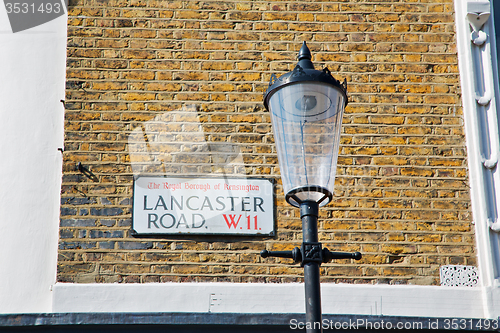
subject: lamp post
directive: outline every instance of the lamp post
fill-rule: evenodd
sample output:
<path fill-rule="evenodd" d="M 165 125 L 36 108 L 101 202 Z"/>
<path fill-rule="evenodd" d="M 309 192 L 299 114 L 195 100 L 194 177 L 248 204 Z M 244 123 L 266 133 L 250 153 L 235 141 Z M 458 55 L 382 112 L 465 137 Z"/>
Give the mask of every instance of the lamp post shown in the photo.
<path fill-rule="evenodd" d="M 326 205 L 332 200 L 338 153 L 343 112 L 347 103 L 347 85 L 346 80 L 342 83 L 335 79 L 326 67 L 321 71 L 314 69 L 310 51 L 304 41 L 298 56 L 298 62 L 294 70 L 285 74 L 278 78 L 273 74 L 264 97 L 264 105 L 271 114 L 271 118 L 286 201 L 291 205 L 299 208 L 302 221 L 303 241 L 301 248 L 295 248 L 291 251 L 270 251 L 264 250 L 260 253 L 263 258 L 270 257 L 292 258 L 304 268 L 307 332 L 321 332 L 320 264 L 335 259 L 361 259 L 361 253 L 344 253 L 332 252 L 322 246 L 318 239 L 318 223 L 319 207 Z"/>

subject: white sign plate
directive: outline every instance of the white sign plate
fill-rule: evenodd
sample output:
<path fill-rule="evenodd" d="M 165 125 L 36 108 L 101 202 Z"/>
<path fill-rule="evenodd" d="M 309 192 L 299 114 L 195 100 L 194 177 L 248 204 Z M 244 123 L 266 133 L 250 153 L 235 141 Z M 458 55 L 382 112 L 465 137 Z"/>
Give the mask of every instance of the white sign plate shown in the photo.
<path fill-rule="evenodd" d="M 266 179 L 197 178 L 147 177 L 139 177 L 134 182 L 133 209 L 133 230 L 138 234 L 146 235 L 165 234 L 217 234 L 252 235 L 274 235 L 275 213 L 273 185 L 271 181 Z"/>

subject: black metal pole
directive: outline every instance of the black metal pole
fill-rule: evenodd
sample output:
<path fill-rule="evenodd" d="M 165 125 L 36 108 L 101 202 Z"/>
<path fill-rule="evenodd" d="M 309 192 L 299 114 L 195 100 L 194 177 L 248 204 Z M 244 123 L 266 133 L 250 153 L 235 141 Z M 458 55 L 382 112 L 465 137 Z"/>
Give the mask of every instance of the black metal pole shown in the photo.
<path fill-rule="evenodd" d="M 297 197 L 295 202 L 300 202 L 300 211 L 302 223 L 303 236 L 303 240 L 301 248 L 296 247 L 291 251 L 272 251 L 264 250 L 260 252 L 263 258 L 271 257 L 292 258 L 296 263 L 300 262 L 304 269 L 305 296 L 306 314 L 306 333 L 322 333 L 322 327 L 321 295 L 320 290 L 320 265 L 335 259 L 351 259 L 360 260 L 363 256 L 358 252 L 352 253 L 332 252 L 322 246 L 318 239 L 318 226 L 319 206 L 318 202 L 312 201 L 301 201 Z"/>
<path fill-rule="evenodd" d="M 321 323 L 322 319 L 320 285 L 320 267 L 321 261 L 308 260 L 304 260 L 308 255 L 303 253 L 304 267 L 305 299 L 306 305 L 306 332 L 311 333 L 315 333 L 322 332 L 322 327 Z M 306 201 L 300 204 L 300 210 L 302 222 L 303 238 L 303 251 L 310 251 L 313 249 L 307 249 L 305 244 L 318 243 L 318 216 L 319 206 L 317 202 L 311 201 Z"/>
<path fill-rule="evenodd" d="M 300 211 L 302 223 L 303 235 L 303 240 L 301 248 L 296 247 L 291 251 L 272 251 L 264 250 L 260 253 L 263 258 L 272 257 L 292 258 L 296 263 L 300 262 L 304 269 L 305 296 L 306 314 L 306 333 L 322 333 L 322 327 L 321 295 L 320 290 L 320 267 L 321 263 L 330 261 L 334 259 L 351 259 L 360 260 L 363 256 L 358 252 L 352 253 L 332 252 L 322 246 L 318 241 L 318 227 L 319 205 L 316 201 L 304 201 L 300 203 Z"/>

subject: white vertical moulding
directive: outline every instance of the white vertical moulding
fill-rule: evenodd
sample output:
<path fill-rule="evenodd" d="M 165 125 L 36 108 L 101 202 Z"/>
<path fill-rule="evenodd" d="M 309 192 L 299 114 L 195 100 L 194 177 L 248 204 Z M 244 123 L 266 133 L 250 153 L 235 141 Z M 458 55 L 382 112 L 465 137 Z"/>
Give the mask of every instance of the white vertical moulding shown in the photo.
<path fill-rule="evenodd" d="M 455 0 L 457 37 L 457 44 L 462 90 L 462 99 L 464 111 L 464 124 L 467 142 L 472 211 L 475 226 L 475 230 L 480 282 L 484 287 L 485 317 L 491 317 L 498 316 L 499 312 L 498 306 L 494 306 L 493 295 L 499 284 L 500 270 L 500 240 L 498 232 L 500 228 L 499 214 L 500 204 L 500 176 L 498 162 L 500 155 L 500 144 L 496 96 L 498 96 L 498 77 L 496 69 L 494 24 L 491 14 L 491 5 L 489 1 L 477 1 Z"/>

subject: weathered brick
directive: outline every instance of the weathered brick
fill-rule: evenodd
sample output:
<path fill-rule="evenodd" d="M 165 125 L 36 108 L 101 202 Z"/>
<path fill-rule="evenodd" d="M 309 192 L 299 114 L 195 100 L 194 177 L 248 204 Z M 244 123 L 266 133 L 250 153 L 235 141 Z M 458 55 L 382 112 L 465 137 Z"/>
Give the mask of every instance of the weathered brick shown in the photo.
<path fill-rule="evenodd" d="M 328 67 L 338 79 L 348 78 L 349 105 L 344 116 L 334 202 L 321 210 L 320 239 L 343 241 L 327 245 L 332 248 L 365 251 L 363 262 L 327 264 L 321 269 L 326 281 L 376 281 L 427 284 L 435 283 L 439 265 L 447 263 L 474 263 L 474 258 L 464 136 L 461 119 L 457 57 L 454 42 L 453 8 L 448 2 L 418 3 L 406 0 L 398 3 L 282 1 L 261 2 L 175 1 L 109 0 L 105 9 L 100 1 L 95 7 L 83 2 L 69 9 L 67 79 L 63 196 L 61 200 L 60 261 L 76 267 L 62 266 L 57 275 L 60 281 L 81 282 L 103 282 L 226 281 L 297 282 L 301 277 L 301 268 L 284 266 L 287 260 L 264 261 L 258 254 L 261 249 L 290 249 L 299 245 L 301 225 L 298 213 L 285 204 L 281 187 L 277 187 L 278 239 L 252 241 L 227 236 L 228 243 L 141 240 L 130 236 L 132 184 L 131 162 L 151 162 L 149 154 L 129 156 L 127 142 L 130 131 L 163 114 L 180 109 L 188 102 L 200 106 L 193 116 L 163 119 L 168 126 L 153 126 L 146 131 L 171 133 L 169 143 L 155 142 L 159 136 L 147 135 L 150 153 L 171 155 L 161 157 L 162 165 L 148 166 L 151 172 L 212 173 L 213 156 L 204 150 L 186 150 L 184 154 L 172 155 L 182 147 L 173 141 L 199 142 L 185 131 L 197 131 L 203 123 L 202 139 L 208 144 L 229 143 L 238 147 L 243 165 L 241 171 L 253 177 L 280 178 L 269 115 L 262 106 L 262 97 L 272 72 L 279 75 L 293 69 L 301 40 L 307 40 L 317 68 Z M 97 181 L 82 177 L 75 169 L 76 162 L 87 162 Z M 79 266 L 82 259 L 99 261 L 99 267 Z M 233 175 L 236 168 L 219 169 Z M 101 254 L 84 253 L 88 248 Z"/>
<path fill-rule="evenodd" d="M 114 216 L 123 214 L 124 210 L 121 208 L 116 207 L 114 208 L 92 208 L 90 212 L 92 216 Z"/>
<path fill-rule="evenodd" d="M 108 231 L 94 230 L 90 230 L 89 235 L 90 238 L 123 238 L 124 234 L 125 233 L 121 230 Z"/>
<path fill-rule="evenodd" d="M 71 274 L 91 273 L 95 271 L 95 264 L 89 263 L 69 264 L 59 263 L 57 268 L 58 272 L 58 273 Z"/>
<path fill-rule="evenodd" d="M 60 224 L 61 227 L 92 227 L 96 225 L 96 220 L 94 219 L 61 219 Z"/>
<path fill-rule="evenodd" d="M 127 241 L 125 242 L 118 242 L 118 247 L 119 249 L 128 250 L 142 250 L 149 249 L 153 248 L 153 243 L 151 242 L 128 241 Z"/>

